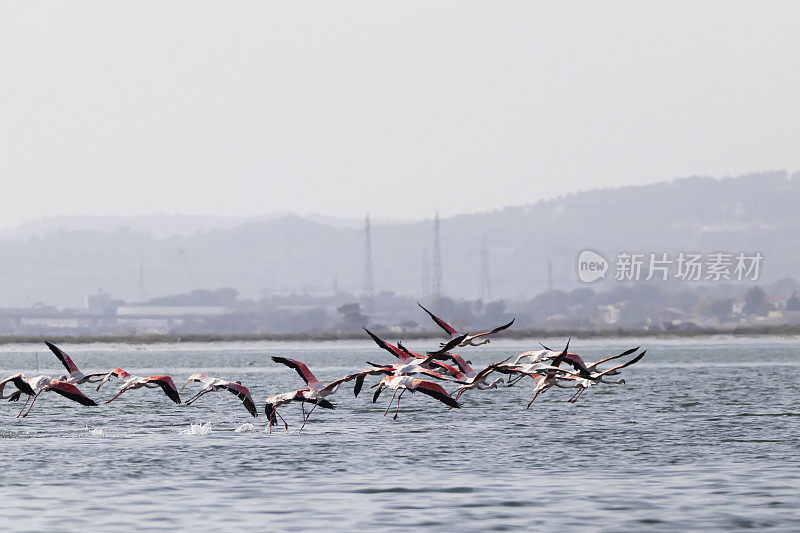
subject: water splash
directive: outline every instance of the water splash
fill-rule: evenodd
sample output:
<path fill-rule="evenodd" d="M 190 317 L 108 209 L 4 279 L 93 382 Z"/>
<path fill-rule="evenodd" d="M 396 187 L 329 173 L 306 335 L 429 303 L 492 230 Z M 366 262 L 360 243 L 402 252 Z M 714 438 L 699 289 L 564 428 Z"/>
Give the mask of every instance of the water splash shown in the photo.
<path fill-rule="evenodd" d="M 251 423 L 245 423 L 235 429 L 235 432 L 254 432 L 255 428 L 253 424 Z"/>
<path fill-rule="evenodd" d="M 192 436 L 201 435 L 207 435 L 211 433 L 211 422 L 205 423 L 192 423 L 189 429 L 181 430 L 179 435 L 188 435 Z"/>

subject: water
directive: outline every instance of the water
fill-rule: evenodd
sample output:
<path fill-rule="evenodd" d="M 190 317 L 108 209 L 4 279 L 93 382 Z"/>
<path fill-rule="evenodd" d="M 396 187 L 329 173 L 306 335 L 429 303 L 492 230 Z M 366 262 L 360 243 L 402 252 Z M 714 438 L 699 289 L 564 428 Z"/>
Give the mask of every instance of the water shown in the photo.
<path fill-rule="evenodd" d="M 288 405 L 279 410 L 292 426 L 264 434 L 263 398 L 303 385 L 294 371 L 271 362 L 268 356 L 283 355 L 306 361 L 320 379 L 332 379 L 363 367 L 366 360 L 389 362 L 391 358 L 369 343 L 257 343 L 63 346 L 85 372 L 122 367 L 138 375 L 170 373 L 178 386 L 194 371 L 242 381 L 252 392 L 261 416 L 253 420 L 233 395 L 223 392 L 208 394 L 191 406 L 174 406 L 159 390 L 131 390 L 110 404 L 87 409 L 51 393 L 41 396 L 28 419 L 14 419 L 20 405 L 0 402 L 0 523 L 14 530 L 112 530 L 140 528 L 253 527 L 282 530 L 333 526 L 337 529 L 388 527 L 456 531 L 586 527 L 595 530 L 800 529 L 800 347 L 796 338 L 719 339 L 573 341 L 574 351 L 600 357 L 641 343 L 649 349 L 644 361 L 623 371 L 627 384 L 591 387 L 576 404 L 565 403 L 571 391 L 552 389 L 525 411 L 530 385 L 464 393 L 461 410 L 451 410 L 423 394 L 404 394 L 398 420 L 381 416 L 390 397 L 385 394 L 373 405 L 368 387 L 355 399 L 349 383 L 332 398 L 339 407 L 334 411 L 316 410 L 300 435 L 300 406 Z M 37 349 L 42 373 L 61 374 L 54 358 L 40 346 L 0 346 L 0 369 L 5 376 L 20 371 L 33 375 Z M 461 351 L 479 365 L 536 347 L 534 342 L 496 341 L 486 346 Z M 119 387 L 116 380 L 97 392 L 88 384 L 81 389 L 96 401 L 110 398 Z M 409 347 L 420 350 L 432 344 L 416 341 Z M 198 384 L 182 392 L 187 399 Z"/>

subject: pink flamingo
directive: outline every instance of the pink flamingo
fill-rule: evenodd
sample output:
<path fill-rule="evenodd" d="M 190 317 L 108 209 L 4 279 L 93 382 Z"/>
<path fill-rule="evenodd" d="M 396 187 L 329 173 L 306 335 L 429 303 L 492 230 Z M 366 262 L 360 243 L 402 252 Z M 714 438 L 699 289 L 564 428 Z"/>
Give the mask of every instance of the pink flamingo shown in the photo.
<path fill-rule="evenodd" d="M 105 374 L 97 387 L 97 391 L 112 377 L 116 377 L 123 381 L 123 386 L 115 396 L 105 402 L 107 404 L 114 400 L 127 391 L 142 388 L 161 388 L 164 393 L 176 404 L 180 404 L 181 402 L 177 388 L 170 376 L 164 375 L 158 375 L 143 377 L 133 375 L 124 370 L 117 368 Z"/>
<path fill-rule="evenodd" d="M 280 395 L 268 397 L 265 409 L 270 420 L 270 426 L 274 424 L 275 413 L 278 406 L 294 401 L 300 401 L 303 413 L 303 423 L 298 433 L 302 430 L 311 414 L 317 405 L 331 410 L 336 407 L 324 398 L 335 393 L 340 385 L 357 377 L 356 373 L 349 375 L 327 384 L 321 383 L 308 368 L 305 364 L 299 361 L 283 357 L 272 357 L 273 361 L 283 364 L 294 369 L 305 382 L 308 387 Z M 314 403 L 307 416 L 304 407 L 304 403 Z M 288 430 L 288 424 L 284 421 Z"/>
<path fill-rule="evenodd" d="M 196 382 L 202 383 L 202 388 L 196 395 L 185 401 L 185 405 L 190 405 L 195 401 L 205 394 L 224 389 L 234 394 L 240 399 L 247 410 L 253 417 L 257 417 L 257 411 L 248 388 L 242 385 L 240 381 L 229 381 L 214 377 L 209 377 L 200 373 L 192 373 L 181 388 L 181 392 L 189 383 Z"/>
<path fill-rule="evenodd" d="M 489 343 L 491 339 L 483 338 L 497 333 L 506 329 L 513 325 L 515 317 L 509 323 L 499 326 L 489 331 L 483 332 L 476 334 L 469 334 L 457 345 L 462 347 L 469 346 L 478 346 L 484 344 Z M 436 324 L 442 328 L 452 338 L 461 334 L 452 326 L 434 314 L 418 302 L 418 306 L 430 316 Z M 476 342 L 477 338 L 481 342 Z"/>
<path fill-rule="evenodd" d="M 9 398 L 9 401 L 18 401 L 22 394 L 26 394 L 27 398 L 17 417 L 26 417 L 30 412 L 38 396 L 43 392 L 53 391 L 71 400 L 86 406 L 97 406 L 95 402 L 84 395 L 77 387 L 61 378 L 55 379 L 50 376 L 44 376 L 26 377 L 22 374 L 17 374 L 0 381 L 0 398 Z M 5 386 L 9 381 L 17 387 L 17 391 L 8 396 L 3 396 L 2 392 Z M 22 413 L 31 398 L 33 399 L 27 412 Z"/>
<path fill-rule="evenodd" d="M 441 385 L 428 381 L 414 378 L 410 376 L 385 376 L 376 386 L 378 387 L 373 397 L 373 403 L 375 403 L 382 391 L 387 388 L 394 390 L 394 394 L 387 407 L 384 416 L 387 414 L 399 390 L 401 391 L 396 403 L 396 410 L 393 419 L 397 420 L 400 399 L 406 390 L 413 392 L 418 391 L 431 397 L 453 408 L 460 408 L 460 406 Z"/>

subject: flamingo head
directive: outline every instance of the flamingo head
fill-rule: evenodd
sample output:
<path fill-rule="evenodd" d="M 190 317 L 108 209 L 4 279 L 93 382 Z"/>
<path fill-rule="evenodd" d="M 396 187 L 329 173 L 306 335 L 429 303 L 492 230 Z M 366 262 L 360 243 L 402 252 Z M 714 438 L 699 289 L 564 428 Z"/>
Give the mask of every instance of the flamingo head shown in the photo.
<path fill-rule="evenodd" d="M 271 401 L 271 397 L 266 400 L 265 406 L 265 415 L 267 416 L 270 426 L 273 426 L 277 425 L 277 421 L 276 401 Z"/>

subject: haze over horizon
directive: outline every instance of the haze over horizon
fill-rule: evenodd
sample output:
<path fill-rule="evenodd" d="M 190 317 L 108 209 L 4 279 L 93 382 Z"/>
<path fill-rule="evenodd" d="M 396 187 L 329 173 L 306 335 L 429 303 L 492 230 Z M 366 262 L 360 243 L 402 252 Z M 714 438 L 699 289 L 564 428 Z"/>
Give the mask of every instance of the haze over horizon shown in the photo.
<path fill-rule="evenodd" d="M 290 216 L 295 216 L 338 227 L 362 228 L 367 214 L 373 224 L 413 224 L 433 219 L 439 209 L 417 217 L 396 218 L 376 216 L 368 211 L 362 214 L 344 215 L 326 215 L 319 213 L 288 210 L 248 215 L 231 215 L 204 213 L 158 212 L 140 213 L 127 215 L 114 213 L 100 214 L 79 214 L 45 215 L 35 218 L 27 219 L 8 227 L 0 227 L 0 238 L 25 238 L 31 235 L 41 235 L 53 229 L 73 230 L 112 231 L 122 227 L 149 233 L 155 237 L 176 234 L 188 234 L 205 230 L 231 228 L 245 223 L 265 221 Z M 800 177 L 800 171 L 775 170 L 747 173 L 741 176 L 693 176 L 663 180 L 651 183 L 614 186 L 602 186 L 570 192 L 553 197 L 538 199 L 534 202 L 510 204 L 472 211 L 453 212 L 441 218 L 486 214 L 509 208 L 520 208 L 540 203 L 547 203 L 567 200 L 577 195 L 652 185 L 665 185 L 693 178 L 713 179 L 719 181 L 725 179 L 739 179 L 744 177 L 782 173 L 789 179 Z M 167 222 L 162 231 L 154 231 L 156 224 Z"/>
<path fill-rule="evenodd" d="M 45 216 L 177 213 L 240 217 L 290 211 L 336 217 L 419 220 L 439 211 L 444 217 L 530 203 L 582 190 L 659 182 L 685 176 L 731 176 L 774 169 L 800 169 L 800 101 L 800 34 L 796 30 L 800 4 L 788 2 L 545 3 L 446 2 L 418 4 L 321 3 L 303 6 L 270 2 L 209 2 L 61 3 L 44 1 L 0 4 L 0 64 L 8 82 L 0 85 L 0 147 L 0 172 L 5 184 L 0 229 Z"/>

